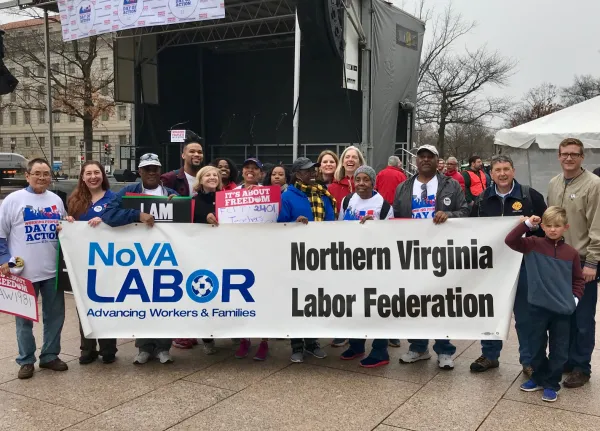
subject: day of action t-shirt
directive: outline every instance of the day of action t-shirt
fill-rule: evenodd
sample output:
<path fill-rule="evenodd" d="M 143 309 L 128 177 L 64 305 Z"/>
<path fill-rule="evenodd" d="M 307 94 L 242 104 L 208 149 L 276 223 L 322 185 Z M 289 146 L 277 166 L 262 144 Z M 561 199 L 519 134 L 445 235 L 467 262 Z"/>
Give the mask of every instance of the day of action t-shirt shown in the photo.
<path fill-rule="evenodd" d="M 426 185 L 415 179 L 412 195 L 412 219 L 432 219 L 435 214 L 436 196 L 438 185 L 438 179 L 434 176 Z M 426 187 L 426 198 L 422 195 Z"/>

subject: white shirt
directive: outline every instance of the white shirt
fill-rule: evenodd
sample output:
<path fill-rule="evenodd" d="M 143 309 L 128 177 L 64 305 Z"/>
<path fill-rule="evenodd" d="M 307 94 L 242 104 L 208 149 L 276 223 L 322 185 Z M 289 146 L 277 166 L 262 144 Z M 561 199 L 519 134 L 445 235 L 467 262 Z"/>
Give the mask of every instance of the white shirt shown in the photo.
<path fill-rule="evenodd" d="M 153 189 L 151 189 L 143 188 L 143 194 L 154 196 L 164 196 L 166 195 L 164 190 L 162 186 L 160 184 L 157 188 Z"/>
<path fill-rule="evenodd" d="M 435 216 L 436 195 L 438 187 L 438 180 L 436 175 L 426 184 L 427 190 L 427 199 L 423 200 L 421 199 L 422 193 L 422 183 L 415 178 L 412 195 L 412 219 L 431 219 Z"/>
<path fill-rule="evenodd" d="M 381 211 L 384 201 L 383 197 L 375 191 L 373 195 L 370 199 L 363 199 L 355 192 L 350 199 L 346 210 L 344 210 L 342 206 L 338 219 L 347 221 L 352 220 L 358 220 L 367 215 L 372 215 L 375 220 L 381 220 Z M 390 206 L 388 211 L 384 218 L 387 220 L 393 218 L 393 211 Z"/>
<path fill-rule="evenodd" d="M 194 186 L 196 182 L 197 181 L 195 176 L 190 175 L 187 173 L 185 173 L 186 178 L 189 186 L 189 195 L 193 197 L 195 195 Z"/>
<path fill-rule="evenodd" d="M 56 277 L 58 238 L 56 228 L 60 220 L 65 214 L 63 202 L 57 195 L 49 191 L 39 194 L 22 189 L 9 194 L 0 207 L 0 238 L 7 238 L 8 249 L 12 257 L 21 257 L 24 261 L 24 269 L 20 275 L 34 283 Z"/>

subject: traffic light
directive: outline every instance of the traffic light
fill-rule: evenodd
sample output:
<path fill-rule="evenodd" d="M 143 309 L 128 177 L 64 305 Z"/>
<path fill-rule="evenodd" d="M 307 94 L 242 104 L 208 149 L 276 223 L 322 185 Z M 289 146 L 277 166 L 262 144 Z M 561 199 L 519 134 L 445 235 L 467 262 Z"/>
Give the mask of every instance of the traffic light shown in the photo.
<path fill-rule="evenodd" d="M 111 151 L 111 144 L 106 143 L 105 145 L 104 143 L 104 147 L 105 153 L 107 156 L 110 155 Z"/>

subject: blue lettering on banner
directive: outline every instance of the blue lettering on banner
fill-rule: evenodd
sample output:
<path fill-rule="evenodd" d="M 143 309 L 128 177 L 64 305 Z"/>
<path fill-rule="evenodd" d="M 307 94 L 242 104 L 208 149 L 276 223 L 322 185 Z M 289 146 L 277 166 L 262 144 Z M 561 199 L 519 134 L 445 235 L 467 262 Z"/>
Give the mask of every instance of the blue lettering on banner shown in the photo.
<path fill-rule="evenodd" d="M 184 280 L 184 274 L 178 269 L 178 263 L 170 243 L 154 243 L 149 249 L 140 243 L 134 243 L 133 248 L 121 247 L 117 250 L 118 243 L 111 242 L 104 246 L 96 242 L 91 242 L 89 248 L 88 262 L 87 295 L 91 301 L 99 303 L 121 303 L 132 297 L 137 297 L 142 303 L 176 303 L 182 299 L 184 291 L 182 287 Z M 221 298 L 222 302 L 231 302 L 231 290 L 237 291 L 246 302 L 256 302 L 249 291 L 255 282 L 254 273 L 248 269 L 224 269 L 222 273 L 222 287 L 216 274 L 206 269 L 194 270 L 185 280 L 185 290 L 190 299 L 198 303 L 206 303 L 212 300 L 222 291 Z M 129 267 L 135 264 L 145 267 L 154 267 L 151 288 L 147 288 L 140 269 L 130 268 L 123 281 L 116 297 L 99 295 L 96 286 L 97 275 L 99 268 L 90 268 L 98 265 L 102 267 Z M 171 266 L 171 268 L 161 268 L 161 266 Z"/>

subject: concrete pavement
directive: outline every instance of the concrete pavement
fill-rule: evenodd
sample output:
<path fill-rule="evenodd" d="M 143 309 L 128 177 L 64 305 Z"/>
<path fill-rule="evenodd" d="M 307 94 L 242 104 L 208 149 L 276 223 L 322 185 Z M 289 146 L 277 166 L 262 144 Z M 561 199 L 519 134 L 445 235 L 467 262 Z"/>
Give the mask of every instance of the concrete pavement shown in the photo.
<path fill-rule="evenodd" d="M 596 351 L 592 381 L 585 388 L 560 390 L 558 402 L 542 403 L 540 393 L 522 393 L 517 387 L 524 381 L 518 361 L 516 337 L 513 330 L 502 354 L 500 368 L 481 374 L 472 374 L 468 366 L 480 353 L 478 341 L 457 341 L 456 369 L 452 371 L 439 371 L 434 359 L 410 365 L 399 365 L 398 357 L 407 350 L 408 344 L 404 340 L 400 349 L 390 349 L 393 361 L 386 367 L 369 370 L 359 368 L 357 361 L 340 361 L 339 356 L 343 349 L 326 347 L 329 357 L 323 360 L 309 359 L 303 364 L 291 364 L 288 359 L 290 352 L 288 340 L 271 341 L 271 354 L 266 362 L 233 359 L 234 348 L 229 340 L 218 340 L 219 354 L 207 357 L 199 346 L 187 351 L 172 349 L 175 364 L 165 366 L 155 362 L 135 367 L 131 362 L 136 352 L 132 340 L 119 340 L 118 361 L 107 366 L 99 362 L 84 367 L 78 364 L 79 346 L 78 324 L 73 297 L 67 294 L 67 314 L 63 335 L 63 359 L 69 363 L 69 371 L 62 373 L 36 369 L 33 379 L 21 381 L 16 378 L 18 367 L 14 361 L 17 352 L 14 318 L 0 313 L 0 430 L 204 430 L 331 430 L 424 431 L 429 430 L 534 431 L 600 430 L 600 351 Z M 41 342 L 42 325 L 35 325 L 34 330 L 39 346 Z M 252 355 L 259 343 L 253 340 Z"/>

